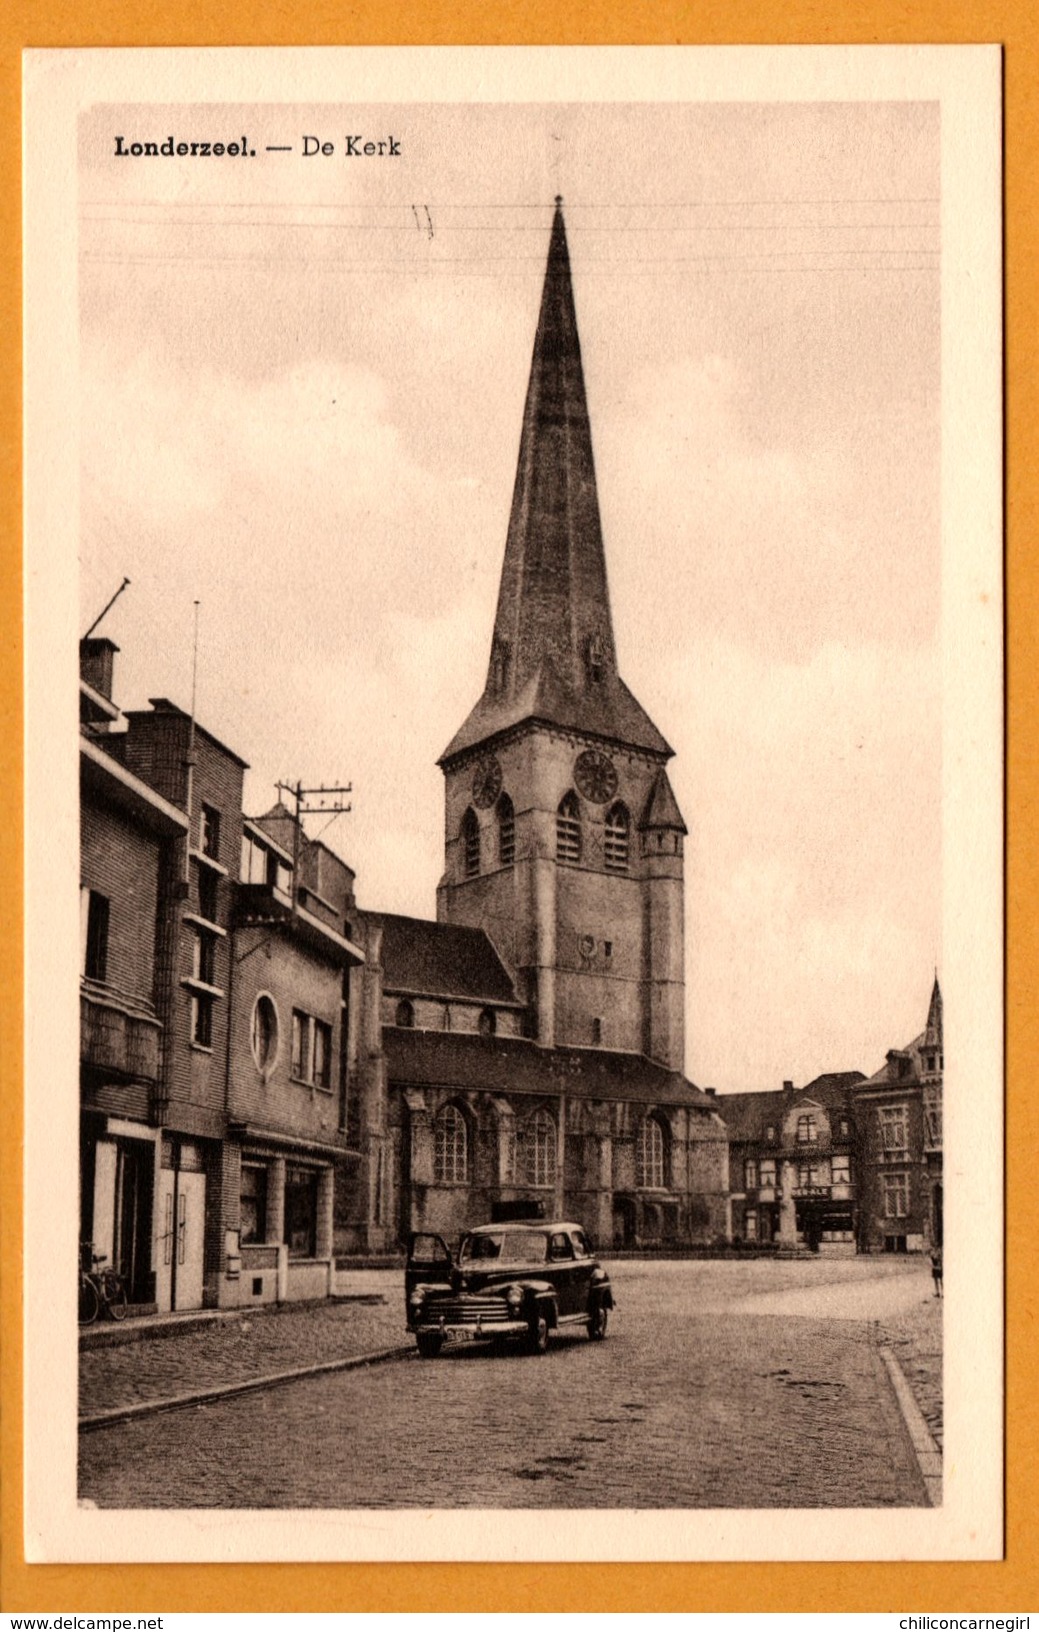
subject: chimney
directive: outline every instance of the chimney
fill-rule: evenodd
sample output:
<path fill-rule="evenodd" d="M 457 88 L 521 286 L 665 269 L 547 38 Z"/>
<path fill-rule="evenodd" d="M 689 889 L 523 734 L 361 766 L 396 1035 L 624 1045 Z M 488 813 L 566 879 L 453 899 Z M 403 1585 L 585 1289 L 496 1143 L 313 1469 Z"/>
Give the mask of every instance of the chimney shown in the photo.
<path fill-rule="evenodd" d="M 792 1081 L 785 1079 L 782 1086 L 783 1097 L 787 1100 L 791 1100 L 794 1093 L 794 1085 Z"/>
<path fill-rule="evenodd" d="M 112 641 L 104 637 L 82 639 L 79 644 L 80 666 L 80 679 L 108 701 L 113 702 L 113 683 L 114 657 L 119 649 Z"/>
<path fill-rule="evenodd" d="M 711 1086 L 703 1088 L 703 1092 L 710 1097 L 716 1097 L 717 1091 L 716 1087 Z"/>

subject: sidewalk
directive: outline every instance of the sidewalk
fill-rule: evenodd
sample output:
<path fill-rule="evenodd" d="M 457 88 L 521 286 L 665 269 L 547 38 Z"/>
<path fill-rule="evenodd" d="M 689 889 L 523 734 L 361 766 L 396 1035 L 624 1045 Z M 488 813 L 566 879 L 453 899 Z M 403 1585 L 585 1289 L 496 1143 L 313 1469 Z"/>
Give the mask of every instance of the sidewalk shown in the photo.
<path fill-rule="evenodd" d="M 147 1341 L 129 1341 L 82 1349 L 79 1358 L 79 1414 L 81 1418 L 128 1406 L 156 1402 L 189 1393 L 241 1383 L 296 1368 L 339 1361 L 409 1345 L 406 1338 L 402 1277 L 388 1272 L 362 1297 L 347 1296 L 327 1303 L 288 1305 L 223 1313 L 207 1319 L 148 1331 Z"/>

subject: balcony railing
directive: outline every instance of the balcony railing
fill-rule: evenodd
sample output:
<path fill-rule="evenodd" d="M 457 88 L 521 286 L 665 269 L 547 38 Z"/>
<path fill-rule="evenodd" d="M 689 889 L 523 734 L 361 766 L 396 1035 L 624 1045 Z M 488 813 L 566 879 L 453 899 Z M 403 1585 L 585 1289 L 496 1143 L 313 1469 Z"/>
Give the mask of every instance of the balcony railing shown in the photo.
<path fill-rule="evenodd" d="M 80 1057 L 83 1064 L 129 1080 L 153 1083 L 159 1076 L 161 1056 L 161 1026 L 157 1019 L 122 1006 L 117 997 L 81 991 Z"/>

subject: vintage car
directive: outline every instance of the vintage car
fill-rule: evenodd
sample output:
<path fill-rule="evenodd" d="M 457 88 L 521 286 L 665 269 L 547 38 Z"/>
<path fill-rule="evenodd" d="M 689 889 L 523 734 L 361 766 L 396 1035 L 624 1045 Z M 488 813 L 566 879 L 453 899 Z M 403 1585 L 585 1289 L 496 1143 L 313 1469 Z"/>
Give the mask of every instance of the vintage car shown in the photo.
<path fill-rule="evenodd" d="M 408 1330 L 415 1334 L 420 1355 L 435 1358 L 447 1340 L 484 1339 L 502 1349 L 509 1339 L 519 1339 L 529 1353 L 544 1354 L 551 1332 L 582 1325 L 594 1341 L 605 1338 L 609 1310 L 615 1306 L 608 1275 L 595 1256 L 581 1226 L 573 1222 L 493 1223 L 475 1228 L 464 1236 L 455 1260 L 439 1235 L 423 1232 L 410 1236 L 405 1279 Z"/>

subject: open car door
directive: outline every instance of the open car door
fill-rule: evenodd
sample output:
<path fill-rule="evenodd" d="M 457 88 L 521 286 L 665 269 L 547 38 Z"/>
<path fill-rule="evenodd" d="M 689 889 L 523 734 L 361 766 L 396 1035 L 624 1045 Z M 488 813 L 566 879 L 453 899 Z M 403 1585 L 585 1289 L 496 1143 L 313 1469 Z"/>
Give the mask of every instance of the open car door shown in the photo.
<path fill-rule="evenodd" d="M 405 1290 L 406 1308 L 410 1307 L 408 1301 L 413 1288 L 418 1284 L 451 1286 L 453 1261 L 450 1251 L 440 1236 L 429 1232 L 414 1232 L 409 1237 L 405 1277 Z"/>

